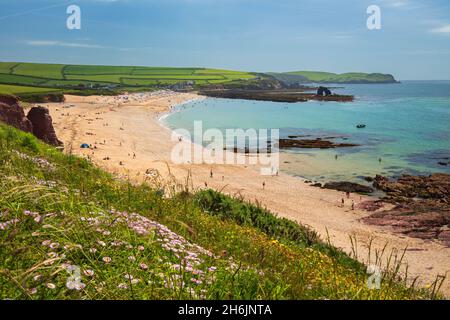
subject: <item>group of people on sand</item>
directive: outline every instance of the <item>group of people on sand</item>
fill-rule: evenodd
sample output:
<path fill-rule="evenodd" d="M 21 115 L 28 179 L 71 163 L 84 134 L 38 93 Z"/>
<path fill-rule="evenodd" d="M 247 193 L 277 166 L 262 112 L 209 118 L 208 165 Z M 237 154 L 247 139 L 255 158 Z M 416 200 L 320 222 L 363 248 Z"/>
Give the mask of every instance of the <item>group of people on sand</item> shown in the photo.
<path fill-rule="evenodd" d="M 96 103 L 111 103 L 111 101 L 116 104 L 119 105 L 123 103 L 143 103 L 147 101 L 151 98 L 158 97 L 170 97 L 177 93 L 169 90 L 158 90 L 160 91 L 134 93 L 128 94 L 124 94 L 112 97 L 108 96 L 101 96 L 96 98 Z"/>

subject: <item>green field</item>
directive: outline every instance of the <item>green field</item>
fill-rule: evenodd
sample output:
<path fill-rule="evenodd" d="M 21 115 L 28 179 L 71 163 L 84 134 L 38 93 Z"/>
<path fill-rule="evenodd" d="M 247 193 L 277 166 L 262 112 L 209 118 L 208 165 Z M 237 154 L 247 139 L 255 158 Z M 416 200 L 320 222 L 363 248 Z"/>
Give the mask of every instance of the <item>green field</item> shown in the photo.
<path fill-rule="evenodd" d="M 115 94 L 122 91 L 149 90 L 157 88 L 165 88 L 182 83 L 197 86 L 226 83 L 234 81 L 245 81 L 255 79 L 256 75 L 246 72 L 199 68 L 144 67 L 122 66 L 101 66 L 79 65 L 43 64 L 8 62 L 0 62 L 0 85 L 15 85 L 10 87 L 1 87 L 0 93 L 16 94 L 20 96 L 23 92 L 30 93 L 38 93 L 50 91 L 57 89 L 66 90 L 76 94 L 78 89 L 81 93 L 95 93 L 95 90 L 109 90 Z"/>
<path fill-rule="evenodd" d="M 148 300 L 205 299 L 243 300 L 280 299 L 438 299 L 439 279 L 427 289 L 418 288 L 415 281 L 410 286 L 400 274 L 401 259 L 397 259 L 384 269 L 379 290 L 368 289 L 366 267 L 320 238 L 314 231 L 291 220 L 280 218 L 263 208 L 212 190 L 191 191 L 189 185 L 176 187 L 153 181 L 140 185 L 116 177 L 96 167 L 88 160 L 65 154 L 37 140 L 34 136 L 0 124 L 0 268 L 0 299 L 54 300 L 65 299 L 85 300 L 136 299 Z M 70 282 L 72 266 L 80 271 L 77 283 Z M 381 262 L 392 253 L 375 253 Z"/>
<path fill-rule="evenodd" d="M 268 73 L 271 75 L 282 81 L 289 83 L 309 83 L 313 82 L 318 83 L 343 83 L 341 84 L 350 83 L 395 83 L 396 81 L 394 77 L 390 74 L 372 73 L 345 73 L 339 74 L 326 72 L 306 71 L 293 71 L 295 72 L 277 73 Z"/>
<path fill-rule="evenodd" d="M 3 94 L 7 94 L 18 95 L 22 94 L 43 93 L 48 93 L 59 92 L 62 91 L 58 89 L 46 88 L 40 88 L 27 86 L 23 86 L 7 85 L 0 84 L 0 93 Z"/>

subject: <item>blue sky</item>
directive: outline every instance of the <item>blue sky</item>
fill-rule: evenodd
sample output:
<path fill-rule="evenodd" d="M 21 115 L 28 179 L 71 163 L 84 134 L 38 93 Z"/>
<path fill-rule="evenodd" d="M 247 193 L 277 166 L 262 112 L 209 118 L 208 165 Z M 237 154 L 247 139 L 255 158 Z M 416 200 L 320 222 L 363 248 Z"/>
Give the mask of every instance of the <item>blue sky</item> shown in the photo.
<path fill-rule="evenodd" d="M 254 71 L 272 71 L 317 70 L 335 72 L 351 72 L 355 71 L 392 73 L 399 79 L 450 79 L 450 0 L 81 0 L 77 1 L 53 0 L 0 0 L 0 60 L 80 64 L 169 66 L 199 66 Z M 68 30 L 66 26 L 66 9 L 69 4 L 78 4 L 82 12 L 82 30 Z M 367 15 L 366 10 L 371 3 L 381 7 L 382 30 L 368 30 L 366 26 Z"/>

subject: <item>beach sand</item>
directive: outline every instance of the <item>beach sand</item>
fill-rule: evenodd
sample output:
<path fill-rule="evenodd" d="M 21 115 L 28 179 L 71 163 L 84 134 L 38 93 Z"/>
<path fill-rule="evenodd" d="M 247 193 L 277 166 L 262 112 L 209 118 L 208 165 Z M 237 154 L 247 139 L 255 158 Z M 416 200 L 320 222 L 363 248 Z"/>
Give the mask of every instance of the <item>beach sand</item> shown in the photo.
<path fill-rule="evenodd" d="M 371 198 L 354 194 L 345 202 L 345 206 L 341 208 L 341 199 L 345 197 L 342 192 L 322 189 L 310 186 L 304 180 L 281 173 L 277 176 L 261 176 L 258 166 L 192 164 L 188 165 L 174 165 L 171 160 L 171 150 L 178 141 L 171 141 L 171 131 L 160 124 L 159 118 L 171 110 L 172 106 L 194 99 L 203 99 L 199 95 L 188 93 L 158 92 L 152 94 L 130 95 L 126 97 L 104 97 L 94 96 L 88 97 L 66 96 L 66 102 L 45 104 L 50 110 L 58 137 L 65 145 L 65 152 L 88 156 L 99 166 L 109 171 L 134 181 L 143 181 L 147 170 L 158 170 L 161 184 L 177 181 L 180 187 L 191 184 L 194 189 L 212 188 L 231 195 L 239 195 L 251 201 L 259 203 L 280 216 L 289 218 L 311 227 L 319 233 L 324 240 L 328 237 L 333 245 L 342 249 L 348 253 L 352 253 L 351 235 L 357 239 L 358 260 L 368 264 L 374 261 L 374 250 L 381 250 L 387 244 L 385 259 L 391 250 L 397 250 L 400 257 L 404 248 L 408 247 L 403 262 L 408 265 L 408 272 L 410 280 L 419 275 L 421 285 L 430 285 L 438 275 L 443 275 L 450 270 L 450 249 L 436 242 L 406 237 L 377 226 L 366 225 L 358 220 L 368 215 L 365 211 L 351 209 L 352 200 L 357 203 Z M 447 279 L 441 291 L 450 296 L 450 281 Z M 371 241 L 372 258 L 369 263 L 367 245 Z M 94 148 L 88 149 L 80 149 L 82 143 L 89 143 Z M 279 161 L 283 167 L 283 155 Z M 192 178 L 186 183 L 189 173 Z M 156 179 L 149 178 L 155 184 Z M 210 177 L 211 169 L 214 175 Z"/>

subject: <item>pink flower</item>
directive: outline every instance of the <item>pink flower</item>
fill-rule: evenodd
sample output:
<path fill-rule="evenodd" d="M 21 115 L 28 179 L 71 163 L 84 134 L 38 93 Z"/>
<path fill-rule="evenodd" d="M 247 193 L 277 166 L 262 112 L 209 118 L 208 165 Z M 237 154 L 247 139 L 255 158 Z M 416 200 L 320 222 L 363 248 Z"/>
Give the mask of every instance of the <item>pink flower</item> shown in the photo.
<path fill-rule="evenodd" d="M 83 271 L 84 275 L 91 277 L 95 275 L 93 274 L 95 274 L 93 270 L 89 269 Z"/>
<path fill-rule="evenodd" d="M 55 249 L 59 247 L 59 243 L 55 242 L 56 243 L 52 243 L 48 246 L 52 249 Z"/>
<path fill-rule="evenodd" d="M 104 257 L 102 258 L 103 262 L 107 263 L 107 264 L 111 262 L 112 259 L 109 257 Z"/>
<path fill-rule="evenodd" d="M 97 241 L 97 242 L 100 246 L 105 247 L 106 245 L 107 244 L 103 241 L 99 241 L 101 240 Z"/>
<path fill-rule="evenodd" d="M 130 280 L 131 280 L 135 278 L 133 276 L 129 274 L 125 274 L 124 277 L 125 279 Z"/>
<path fill-rule="evenodd" d="M 55 252 L 50 252 L 46 255 L 51 258 L 55 258 L 59 255 Z"/>
<path fill-rule="evenodd" d="M 42 243 L 43 246 L 47 246 L 50 245 L 51 241 L 52 240 L 44 240 Z"/>
<path fill-rule="evenodd" d="M 55 284 L 51 283 L 47 283 L 46 286 L 47 288 L 52 289 L 52 290 L 56 288 Z"/>
<path fill-rule="evenodd" d="M 122 283 L 117 286 L 119 289 L 126 289 L 129 287 L 124 283 Z"/>
<path fill-rule="evenodd" d="M 37 289 L 36 288 L 32 288 L 28 290 L 29 294 L 32 295 L 36 294 L 37 293 Z"/>
<path fill-rule="evenodd" d="M 140 267 L 142 270 L 147 270 L 148 269 L 148 265 L 144 264 L 146 263 L 142 263 L 141 262 Z"/>

